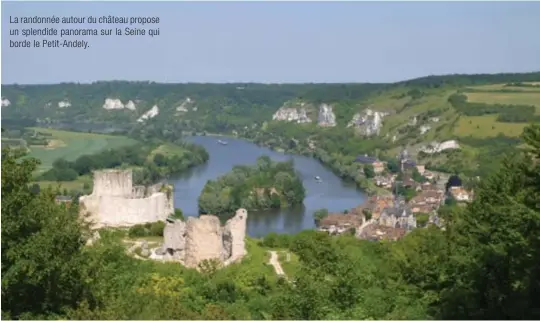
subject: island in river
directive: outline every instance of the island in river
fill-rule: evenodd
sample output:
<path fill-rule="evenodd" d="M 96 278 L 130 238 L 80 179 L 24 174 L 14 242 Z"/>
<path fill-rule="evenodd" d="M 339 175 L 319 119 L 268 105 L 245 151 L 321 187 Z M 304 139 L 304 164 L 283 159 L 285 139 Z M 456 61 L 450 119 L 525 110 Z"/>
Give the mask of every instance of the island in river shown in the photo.
<path fill-rule="evenodd" d="M 326 208 L 331 212 L 340 212 L 348 210 L 361 204 L 365 201 L 366 195 L 356 187 L 354 183 L 345 182 L 315 159 L 304 156 L 281 153 L 255 144 L 245 140 L 228 138 L 227 145 L 216 144 L 216 137 L 206 136 L 193 136 L 186 139 L 193 143 L 203 146 L 208 152 L 210 157 L 207 163 L 193 168 L 182 174 L 170 179 L 170 183 L 174 185 L 175 189 L 174 198 L 175 206 L 181 208 L 185 216 L 198 216 L 199 212 L 198 199 L 204 187 L 209 180 L 214 180 L 232 170 L 235 165 L 252 165 L 256 163 L 258 158 L 265 155 L 269 156 L 273 161 L 284 161 L 293 160 L 294 167 L 305 189 L 305 196 L 302 204 L 285 208 L 249 212 L 247 226 L 248 234 L 253 237 L 261 237 L 271 232 L 282 233 L 296 233 L 303 230 L 315 228 L 313 214 L 317 209 Z M 319 176 L 320 180 L 316 180 L 315 176 Z"/>
<path fill-rule="evenodd" d="M 229 218 L 238 208 L 244 208 L 249 211 L 285 208 L 301 204 L 305 196 L 305 191 L 298 173 L 294 168 L 293 160 L 282 162 L 274 162 L 267 156 L 262 156 L 257 159 L 257 163 L 250 166 L 240 165 L 234 166 L 231 171 L 215 180 L 208 181 L 199 198 L 199 209 L 201 213 L 209 213 L 217 215 L 225 219 Z"/>

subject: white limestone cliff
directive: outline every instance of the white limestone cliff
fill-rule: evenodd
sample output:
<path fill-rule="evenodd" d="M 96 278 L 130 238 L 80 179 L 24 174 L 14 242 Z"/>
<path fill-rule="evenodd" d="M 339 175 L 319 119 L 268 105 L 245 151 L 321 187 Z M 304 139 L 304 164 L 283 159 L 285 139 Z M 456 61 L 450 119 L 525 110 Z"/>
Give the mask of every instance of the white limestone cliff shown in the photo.
<path fill-rule="evenodd" d="M 63 101 L 58 102 L 58 107 L 61 108 L 66 108 L 71 107 L 71 103 L 67 100 L 63 100 Z"/>
<path fill-rule="evenodd" d="M 115 99 L 107 98 L 104 103 L 102 107 L 107 110 L 124 109 L 125 106 L 124 105 L 121 101 L 120 99 Z"/>
<path fill-rule="evenodd" d="M 356 128 L 359 133 L 363 135 L 368 136 L 379 135 L 383 124 L 383 118 L 388 115 L 387 113 L 376 111 L 369 109 L 367 109 L 362 112 L 355 114 L 352 119 L 349 123 L 347 127 L 352 127 Z"/>
<path fill-rule="evenodd" d="M 428 154 L 433 154 L 441 152 L 445 150 L 454 149 L 459 149 L 460 147 L 459 143 L 455 140 L 451 140 L 439 143 L 437 142 L 433 142 L 419 149 L 421 151 Z"/>
<path fill-rule="evenodd" d="M 1 101 L 1 107 L 7 107 L 11 105 L 11 102 L 6 98 L 2 98 Z"/>
<path fill-rule="evenodd" d="M 133 111 L 136 110 L 136 106 L 134 102 L 131 100 L 129 100 L 127 104 L 126 103 L 125 108 Z"/>
<path fill-rule="evenodd" d="M 333 112 L 333 108 L 331 105 L 325 104 L 321 104 L 319 108 L 318 121 L 319 126 L 329 127 L 333 127 L 336 126 L 336 118 L 334 113 Z"/>
<path fill-rule="evenodd" d="M 287 102 L 275 112 L 272 118 L 274 120 L 291 122 L 300 123 L 309 123 L 313 121 L 308 117 L 307 112 L 307 108 L 311 106 L 303 102 Z"/>
<path fill-rule="evenodd" d="M 159 114 L 159 109 L 157 105 L 154 105 L 152 108 L 139 117 L 138 122 L 143 122 L 146 120 L 153 118 Z"/>
<path fill-rule="evenodd" d="M 176 111 L 181 112 L 187 112 L 189 111 L 189 107 L 192 107 L 192 110 L 196 111 L 196 108 L 193 108 L 192 105 L 194 104 L 194 100 L 189 97 L 187 97 L 180 105 L 176 107 Z"/>
<path fill-rule="evenodd" d="M 429 125 L 423 125 L 418 129 L 420 130 L 420 134 L 422 135 L 428 132 L 431 128 L 431 126 Z"/>

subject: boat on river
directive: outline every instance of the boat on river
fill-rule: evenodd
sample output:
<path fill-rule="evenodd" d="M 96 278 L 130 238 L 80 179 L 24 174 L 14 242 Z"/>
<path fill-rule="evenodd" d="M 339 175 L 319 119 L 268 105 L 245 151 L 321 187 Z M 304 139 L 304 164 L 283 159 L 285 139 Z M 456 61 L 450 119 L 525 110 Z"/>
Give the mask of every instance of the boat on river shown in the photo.
<path fill-rule="evenodd" d="M 218 143 L 222 145 L 227 145 L 228 143 L 227 142 L 222 140 L 218 140 Z"/>
<path fill-rule="evenodd" d="M 320 176 L 316 176 L 314 177 L 316 181 L 320 183 L 321 181 L 322 183 L 322 178 L 321 180 Z"/>

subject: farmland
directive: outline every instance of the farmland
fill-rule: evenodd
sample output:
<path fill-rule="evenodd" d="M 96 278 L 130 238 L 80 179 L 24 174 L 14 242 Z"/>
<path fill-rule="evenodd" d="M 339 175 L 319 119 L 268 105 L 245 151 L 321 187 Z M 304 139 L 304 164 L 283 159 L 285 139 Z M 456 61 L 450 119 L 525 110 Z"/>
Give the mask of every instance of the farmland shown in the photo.
<path fill-rule="evenodd" d="M 503 92 L 480 92 L 468 93 L 466 94 L 469 102 L 475 103 L 497 104 L 518 105 L 533 105 L 537 107 L 537 110 L 540 110 L 540 91 L 536 92 L 509 93 Z"/>
<path fill-rule="evenodd" d="M 496 121 L 498 115 L 484 115 L 482 116 L 461 116 L 458 121 L 454 129 L 454 133 L 458 136 L 464 137 L 469 136 L 480 138 L 494 137 L 501 133 L 505 135 L 505 136 L 514 137 L 521 135 L 523 128 L 527 126 L 527 123 L 505 123 Z"/>
<path fill-rule="evenodd" d="M 30 146 L 30 152 L 28 156 L 37 158 L 42 162 L 38 171 L 44 171 L 52 167 L 52 163 L 59 158 L 63 158 L 72 161 L 85 154 L 93 154 L 105 149 L 119 147 L 134 144 L 135 140 L 122 136 L 117 136 L 89 133 L 85 133 L 39 128 L 32 128 L 36 131 L 50 135 L 48 146 Z"/>

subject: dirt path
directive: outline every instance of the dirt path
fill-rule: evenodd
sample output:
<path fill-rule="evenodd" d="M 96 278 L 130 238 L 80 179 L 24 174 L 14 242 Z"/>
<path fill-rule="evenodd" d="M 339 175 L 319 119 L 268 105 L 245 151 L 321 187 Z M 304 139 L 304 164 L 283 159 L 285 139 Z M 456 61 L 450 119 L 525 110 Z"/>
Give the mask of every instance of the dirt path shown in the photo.
<path fill-rule="evenodd" d="M 277 275 L 286 277 L 284 270 L 282 268 L 280 263 L 279 262 L 278 255 L 276 251 L 269 251 L 271 255 L 269 262 L 274 268 L 275 271 Z"/>

